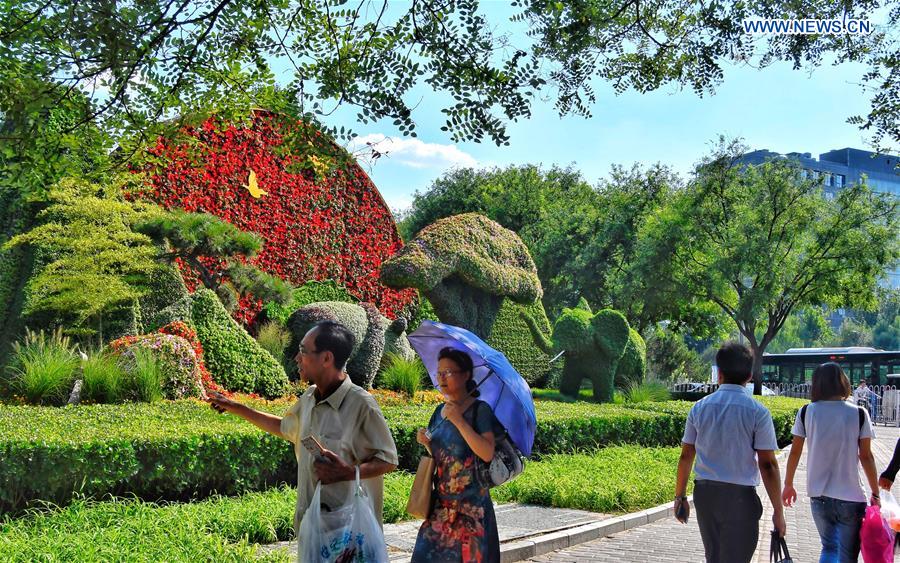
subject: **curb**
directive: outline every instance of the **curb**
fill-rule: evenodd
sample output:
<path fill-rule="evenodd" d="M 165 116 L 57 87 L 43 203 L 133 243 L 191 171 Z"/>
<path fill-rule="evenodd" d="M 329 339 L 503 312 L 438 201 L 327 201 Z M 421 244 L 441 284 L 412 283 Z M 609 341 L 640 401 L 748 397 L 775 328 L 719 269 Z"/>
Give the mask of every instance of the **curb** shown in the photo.
<path fill-rule="evenodd" d="M 674 518 L 673 506 L 666 504 L 646 510 L 576 527 L 558 532 L 542 535 L 533 539 L 518 541 L 501 546 L 501 563 L 509 563 L 521 561 L 580 544 L 651 523 L 668 517 Z M 693 509 L 692 496 L 687 499 Z"/>

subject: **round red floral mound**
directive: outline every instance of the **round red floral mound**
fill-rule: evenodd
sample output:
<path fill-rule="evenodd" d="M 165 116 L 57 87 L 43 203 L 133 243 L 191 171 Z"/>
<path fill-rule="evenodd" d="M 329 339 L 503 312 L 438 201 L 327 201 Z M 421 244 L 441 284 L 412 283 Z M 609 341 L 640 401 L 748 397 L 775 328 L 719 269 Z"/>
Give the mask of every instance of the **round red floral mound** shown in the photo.
<path fill-rule="evenodd" d="M 415 299 L 415 290 L 393 290 L 381 284 L 378 274 L 381 263 L 403 246 L 392 215 L 371 180 L 349 155 L 317 131 L 302 123 L 291 123 L 268 112 L 258 112 L 245 124 L 224 123 L 214 117 L 206 120 L 201 126 L 184 130 L 184 139 L 160 139 L 151 150 L 144 169 L 153 184 L 146 197 L 166 208 L 212 213 L 245 231 L 252 231 L 263 237 L 264 248 L 252 262 L 261 269 L 297 285 L 310 280 L 334 280 L 361 300 L 375 303 L 385 316 L 395 317 Z M 234 314 L 242 322 L 249 323 L 262 307 L 257 300 L 243 299 Z M 191 291 L 196 284 L 196 278 L 181 265 Z"/>

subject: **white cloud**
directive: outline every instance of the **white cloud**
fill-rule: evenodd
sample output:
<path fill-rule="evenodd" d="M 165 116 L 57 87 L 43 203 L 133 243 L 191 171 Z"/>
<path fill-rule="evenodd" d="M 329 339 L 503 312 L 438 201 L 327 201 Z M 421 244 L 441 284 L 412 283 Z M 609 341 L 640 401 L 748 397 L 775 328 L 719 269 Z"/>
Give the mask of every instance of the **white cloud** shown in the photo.
<path fill-rule="evenodd" d="M 399 138 L 387 137 L 379 132 L 355 138 L 351 142 L 349 147 L 359 159 L 372 162 L 372 149 L 383 154 L 381 158 L 400 165 L 421 169 L 435 168 L 442 169 L 453 167 L 474 167 L 479 164 L 474 157 L 458 149 L 455 145 L 432 143 L 427 143 L 415 138 Z"/>
<path fill-rule="evenodd" d="M 412 197 L 405 195 L 383 195 L 384 198 L 389 207 L 393 211 L 404 211 L 411 207 L 412 203 Z"/>

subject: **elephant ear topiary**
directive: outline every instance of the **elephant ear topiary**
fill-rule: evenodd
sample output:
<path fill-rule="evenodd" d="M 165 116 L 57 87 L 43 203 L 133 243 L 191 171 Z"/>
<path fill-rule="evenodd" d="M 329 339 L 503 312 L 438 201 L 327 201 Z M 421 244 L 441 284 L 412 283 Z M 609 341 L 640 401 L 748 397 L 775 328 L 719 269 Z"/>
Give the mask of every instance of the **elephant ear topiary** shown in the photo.
<path fill-rule="evenodd" d="M 550 334 L 550 326 L 540 301 L 542 290 L 535 266 L 526 246 L 516 234 L 484 216 L 474 213 L 468 213 L 441 219 L 423 229 L 399 251 L 381 266 L 381 280 L 391 288 L 417 288 L 432 305 L 437 316 L 442 322 L 468 329 L 504 354 L 530 384 L 540 383 L 550 370 L 549 357 L 531 344 L 528 327 L 520 316 L 527 309 L 544 335 Z"/>
<path fill-rule="evenodd" d="M 644 380 L 646 369 L 646 346 L 644 340 L 636 330 L 630 327 L 628 343 L 622 357 L 619 361 L 615 376 L 615 387 L 618 389 L 626 389 L 632 386 L 641 384 Z"/>

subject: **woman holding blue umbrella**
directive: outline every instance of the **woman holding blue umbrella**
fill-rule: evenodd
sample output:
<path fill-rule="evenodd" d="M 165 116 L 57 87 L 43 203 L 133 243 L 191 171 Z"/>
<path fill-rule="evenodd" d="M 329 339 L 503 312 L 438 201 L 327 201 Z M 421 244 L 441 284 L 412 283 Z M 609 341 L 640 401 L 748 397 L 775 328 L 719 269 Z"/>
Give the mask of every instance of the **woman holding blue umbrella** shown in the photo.
<path fill-rule="evenodd" d="M 419 429 L 417 438 L 431 453 L 435 461 L 433 504 L 429 515 L 420 528 L 412 558 L 413 562 L 479 562 L 491 563 L 500 561 L 500 546 L 495 516 L 488 487 L 480 482 L 476 473 L 476 465 L 479 461 L 489 463 L 494 457 L 495 437 L 504 431 L 490 406 L 477 398 L 480 394 L 474 376 L 475 371 L 472 358 L 468 352 L 455 347 L 443 347 L 437 354 L 437 368 L 432 374 L 445 398 L 444 404 L 438 406 L 431 417 L 427 430 Z"/>

